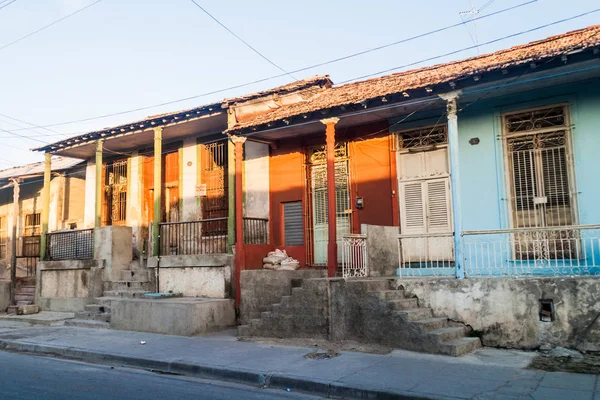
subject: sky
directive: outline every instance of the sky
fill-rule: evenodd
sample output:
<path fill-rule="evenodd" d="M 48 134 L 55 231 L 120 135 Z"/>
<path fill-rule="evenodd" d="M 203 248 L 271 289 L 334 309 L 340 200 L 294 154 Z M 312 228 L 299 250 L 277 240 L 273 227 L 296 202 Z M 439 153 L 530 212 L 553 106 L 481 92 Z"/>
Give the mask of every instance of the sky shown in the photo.
<path fill-rule="evenodd" d="M 95 118 L 202 94 L 282 74 L 279 70 L 240 42 L 189 0 L 104 0 L 42 31 L 12 44 L 17 40 L 97 0 L 0 0 L 0 160 L 0 169 L 42 160 L 44 156 L 29 149 L 74 135 L 166 112 L 189 108 L 291 82 L 294 78 L 286 76 L 243 87 L 172 104 L 103 118 Z M 369 0 L 293 0 L 217 1 L 195 0 L 207 11 L 269 59 L 288 72 L 355 53 L 461 22 L 465 17 L 461 12 L 481 8 L 481 16 L 532 0 Z M 411 66 L 415 68 L 482 54 L 600 23 L 599 12 L 487 45 L 483 43 L 600 8 L 594 0 L 538 0 L 524 6 L 439 33 L 331 64 L 293 74 L 297 80 L 319 74 L 329 74 L 334 83 L 344 82 L 473 46 L 475 39 L 482 46 Z M 90 118 L 86 122 L 63 123 Z"/>

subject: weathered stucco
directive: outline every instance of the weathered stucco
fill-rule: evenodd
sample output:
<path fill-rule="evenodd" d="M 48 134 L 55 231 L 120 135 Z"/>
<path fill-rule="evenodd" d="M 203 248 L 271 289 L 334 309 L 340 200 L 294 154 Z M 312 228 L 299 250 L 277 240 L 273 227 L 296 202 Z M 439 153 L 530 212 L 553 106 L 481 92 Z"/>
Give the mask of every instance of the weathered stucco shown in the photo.
<path fill-rule="evenodd" d="M 363 224 L 360 232 L 367 235 L 367 263 L 369 271 L 369 276 L 374 277 L 391 277 L 396 275 L 396 265 L 398 265 L 398 241 L 397 236 L 399 232 L 399 228 L 394 226 L 380 226 Z"/>
<path fill-rule="evenodd" d="M 4 280 L 0 280 L 0 312 L 2 312 L 6 311 L 6 310 L 10 304 L 10 281 Z"/>
<path fill-rule="evenodd" d="M 167 292 L 180 293 L 184 296 L 189 297 L 226 298 L 230 297 L 230 290 L 231 270 L 229 266 L 224 266 L 220 267 L 204 267 L 160 268 L 159 273 L 159 292 Z"/>
<path fill-rule="evenodd" d="M 55 311 L 83 311 L 85 305 L 92 302 L 94 298 L 103 296 L 103 283 L 102 278 L 104 266 L 104 261 L 88 260 L 66 260 L 64 261 L 47 261 L 38 263 L 36 275 L 36 302 L 42 310 Z"/>
<path fill-rule="evenodd" d="M 531 349 L 547 344 L 554 346 L 576 347 L 582 350 L 600 350 L 600 321 L 595 320 L 600 314 L 600 280 L 593 278 L 560 278 L 514 279 L 398 279 L 396 284 L 403 287 L 409 293 L 417 297 L 421 305 L 432 308 L 435 314 L 443 314 L 457 321 L 461 321 L 481 332 L 484 345 L 514 348 Z M 553 299 L 556 319 L 552 322 L 540 322 L 540 299 Z"/>
<path fill-rule="evenodd" d="M 228 298 L 233 295 L 232 284 L 233 256 L 225 254 L 208 254 L 204 255 L 169 256 L 153 257 L 148 260 L 148 268 L 152 269 L 154 274 L 158 267 L 159 285 L 159 291 L 164 292 L 171 291 L 175 293 L 180 293 L 185 296 L 194 297 L 221 298 Z"/>
<path fill-rule="evenodd" d="M 130 267 L 132 259 L 132 228 L 124 226 L 107 226 L 94 229 L 94 260 L 105 260 L 105 266 L 103 279 L 106 281 L 117 281 L 121 279 L 122 271 Z"/>

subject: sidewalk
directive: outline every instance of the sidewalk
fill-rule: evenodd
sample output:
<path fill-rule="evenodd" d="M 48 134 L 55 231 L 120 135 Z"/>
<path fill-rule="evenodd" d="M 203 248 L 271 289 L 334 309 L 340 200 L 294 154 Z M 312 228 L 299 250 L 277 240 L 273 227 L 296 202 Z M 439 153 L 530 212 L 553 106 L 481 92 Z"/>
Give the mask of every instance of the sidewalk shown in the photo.
<path fill-rule="evenodd" d="M 256 386 L 303 392 L 326 397 L 385 399 L 569 399 L 600 399 L 600 383 L 597 376 L 565 373 L 554 373 L 524 369 L 533 357 L 533 353 L 488 349 L 479 350 L 473 354 L 458 358 L 397 351 L 385 355 L 345 352 L 334 358 L 321 360 L 305 358 L 315 348 L 280 346 L 237 341 L 233 330 L 203 337 L 182 337 L 134 332 L 54 326 L 34 326 L 24 322 L 0 320 L 0 349 L 61 356 L 97 363 L 120 365 L 211 379 L 224 380 Z"/>

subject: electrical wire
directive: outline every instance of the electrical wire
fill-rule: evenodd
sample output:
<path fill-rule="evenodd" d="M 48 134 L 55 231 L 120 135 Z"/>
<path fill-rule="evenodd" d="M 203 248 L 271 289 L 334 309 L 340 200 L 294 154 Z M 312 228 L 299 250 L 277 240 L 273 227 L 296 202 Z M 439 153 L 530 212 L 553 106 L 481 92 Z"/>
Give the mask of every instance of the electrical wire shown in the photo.
<path fill-rule="evenodd" d="M 187 97 L 137 108 L 85 118 L 44 125 L 39 125 L 39 127 L 52 127 L 72 124 L 123 115 L 178 103 L 196 99 L 237 89 L 280 78 L 287 75 L 287 74 L 280 74 L 244 83 Z M 417 35 L 355 53 L 298 69 L 290 71 L 291 74 L 302 72 L 323 66 L 335 63 L 401 44 L 407 42 L 425 37 L 464 25 L 467 22 L 460 22 Z M 479 20 L 490 17 L 522 7 L 536 2 L 539 0 L 532 0 L 519 4 L 488 14 L 476 17 L 472 20 Z"/>
<path fill-rule="evenodd" d="M 7 3 L 5 1 L 4 4 L 0 4 L 0 10 L 6 7 L 15 2 L 16 2 L 16 0 L 12 0 Z"/>
<path fill-rule="evenodd" d="M 254 52 L 269 63 L 281 71 L 295 80 L 297 80 L 297 78 L 280 66 L 268 58 L 251 45 L 225 25 L 209 12 L 194 0 L 189 0 L 194 4 L 218 24 L 233 36 Z"/>
<path fill-rule="evenodd" d="M 1 51 L 13 45 L 34 35 L 61 22 L 66 19 L 83 11 L 89 8 L 102 1 L 103 0 L 96 0 L 96 1 L 65 16 L 61 18 L 30 33 L 17 39 L 2 46 L 0 46 L 0 51 Z"/>

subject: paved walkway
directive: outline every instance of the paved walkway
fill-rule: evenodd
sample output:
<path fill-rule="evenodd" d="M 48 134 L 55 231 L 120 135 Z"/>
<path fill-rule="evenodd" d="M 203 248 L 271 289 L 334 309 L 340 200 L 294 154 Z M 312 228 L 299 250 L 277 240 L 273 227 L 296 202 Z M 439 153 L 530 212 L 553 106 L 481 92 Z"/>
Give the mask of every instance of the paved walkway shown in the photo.
<path fill-rule="evenodd" d="M 345 352 L 331 359 L 312 359 L 304 357 L 315 348 L 280 346 L 237 341 L 232 331 L 201 337 L 182 337 L 134 332 L 54 326 L 34 326 L 27 323 L 2 320 L 0 324 L 0 349 L 64 356 L 93 362 L 142 368 L 260 386 L 333 397 L 387 399 L 400 398 L 439 399 L 541 399 L 600 400 L 600 383 L 597 376 L 577 374 L 544 372 L 524 369 L 533 357 L 534 353 L 488 349 L 484 349 L 460 358 L 420 354 L 406 351 L 396 351 L 386 355 Z"/>

